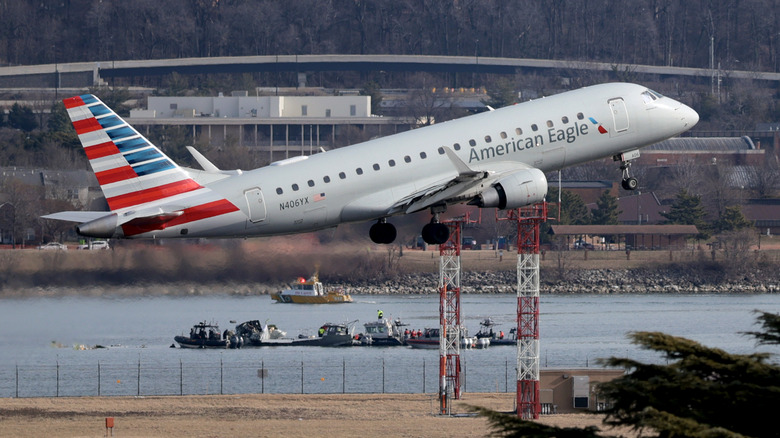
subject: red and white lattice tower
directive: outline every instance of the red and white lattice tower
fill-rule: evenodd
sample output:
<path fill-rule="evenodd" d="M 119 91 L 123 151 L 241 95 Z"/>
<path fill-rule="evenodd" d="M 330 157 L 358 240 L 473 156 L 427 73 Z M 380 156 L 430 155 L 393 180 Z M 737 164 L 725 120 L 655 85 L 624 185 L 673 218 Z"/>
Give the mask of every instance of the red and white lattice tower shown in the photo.
<path fill-rule="evenodd" d="M 453 220 L 444 223 L 449 227 L 450 235 L 449 240 L 440 246 L 440 275 L 439 281 L 440 303 L 440 385 L 439 389 L 440 407 L 440 413 L 446 415 L 450 413 L 450 400 L 460 398 L 460 281 L 461 221 Z"/>
<path fill-rule="evenodd" d="M 461 336 L 460 289 L 461 265 L 461 231 L 463 223 L 469 222 L 468 214 L 464 217 L 441 222 L 448 226 L 450 233 L 448 241 L 440 245 L 440 276 L 439 280 L 440 302 L 440 385 L 439 389 L 440 407 L 440 414 L 446 415 L 450 414 L 450 400 L 460 399 L 461 391 L 461 365 L 460 354 Z"/>
<path fill-rule="evenodd" d="M 539 373 L 540 365 L 539 330 L 539 282 L 540 224 L 547 219 L 547 203 L 540 203 L 511 211 L 506 219 L 517 221 L 517 246 L 518 250 L 517 269 L 517 415 L 524 419 L 538 419 L 541 410 Z"/>

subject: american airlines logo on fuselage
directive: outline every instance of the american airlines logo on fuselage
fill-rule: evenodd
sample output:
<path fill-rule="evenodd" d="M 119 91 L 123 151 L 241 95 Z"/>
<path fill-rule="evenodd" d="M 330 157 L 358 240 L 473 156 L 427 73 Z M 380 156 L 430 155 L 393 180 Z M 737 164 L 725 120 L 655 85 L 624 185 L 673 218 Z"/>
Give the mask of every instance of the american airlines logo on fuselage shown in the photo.
<path fill-rule="evenodd" d="M 489 146 L 479 149 L 475 148 L 471 149 L 469 157 L 469 163 L 476 162 L 521 151 L 554 143 L 565 142 L 570 144 L 576 141 L 578 137 L 589 134 L 589 127 L 586 123 L 575 122 L 574 125 L 564 129 L 549 128 L 546 135 L 540 134 L 518 140 L 512 139 L 506 143 L 493 146 Z M 609 132 L 593 118 L 589 118 L 593 125 L 597 125 L 599 133 L 604 134 Z"/>

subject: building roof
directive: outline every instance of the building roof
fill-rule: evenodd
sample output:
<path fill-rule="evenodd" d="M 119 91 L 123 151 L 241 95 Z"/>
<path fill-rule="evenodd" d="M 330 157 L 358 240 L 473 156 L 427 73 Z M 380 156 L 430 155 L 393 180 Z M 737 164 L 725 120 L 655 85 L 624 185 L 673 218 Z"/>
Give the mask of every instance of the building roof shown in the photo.
<path fill-rule="evenodd" d="M 620 213 L 617 220 L 622 223 L 637 223 L 656 224 L 665 220 L 665 218 L 659 214 L 667 208 L 662 206 L 656 196 L 653 192 L 647 192 L 643 193 L 637 193 L 630 196 L 625 196 L 618 198 L 618 206 Z"/>
<path fill-rule="evenodd" d="M 626 235 L 695 235 L 699 234 L 698 229 L 693 225 L 551 225 L 551 234 L 558 235 L 613 235 L 617 234 Z"/>
<path fill-rule="evenodd" d="M 703 152 L 724 151 L 734 151 L 757 150 L 750 137 L 744 136 L 742 137 L 679 137 L 671 138 L 644 148 L 642 151 L 681 151 L 688 152 L 699 151 Z"/>

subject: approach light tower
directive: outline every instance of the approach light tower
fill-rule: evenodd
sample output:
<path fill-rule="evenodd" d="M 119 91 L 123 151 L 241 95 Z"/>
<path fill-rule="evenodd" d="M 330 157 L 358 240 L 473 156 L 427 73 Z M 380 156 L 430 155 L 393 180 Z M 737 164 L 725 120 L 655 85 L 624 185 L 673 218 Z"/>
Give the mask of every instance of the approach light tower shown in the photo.
<path fill-rule="evenodd" d="M 470 223 L 469 214 L 462 217 L 442 222 L 449 227 L 450 235 L 448 241 L 440 245 L 440 277 L 439 281 L 440 301 L 440 385 L 439 389 L 440 407 L 440 415 L 450 415 L 450 399 L 460 399 L 461 391 L 461 374 L 460 347 L 461 343 L 460 284 L 460 272 L 461 237 L 462 223 Z"/>
<path fill-rule="evenodd" d="M 518 250 L 517 271 L 517 415 L 524 419 L 538 419 L 541 410 L 539 373 L 540 365 L 539 330 L 539 282 L 540 224 L 547 219 L 547 203 L 544 202 L 510 211 L 505 219 L 517 221 L 517 246 Z"/>

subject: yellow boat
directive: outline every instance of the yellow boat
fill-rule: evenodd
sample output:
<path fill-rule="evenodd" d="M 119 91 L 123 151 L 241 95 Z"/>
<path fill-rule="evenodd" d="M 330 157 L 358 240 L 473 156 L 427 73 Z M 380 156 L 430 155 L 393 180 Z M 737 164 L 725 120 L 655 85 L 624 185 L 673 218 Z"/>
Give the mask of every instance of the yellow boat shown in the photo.
<path fill-rule="evenodd" d="M 271 298 L 281 303 L 316 304 L 345 303 L 352 302 L 351 296 L 342 290 L 328 291 L 326 292 L 321 282 L 319 282 L 318 275 L 316 274 L 307 280 L 301 277 L 298 280 L 291 288 L 272 294 Z"/>

